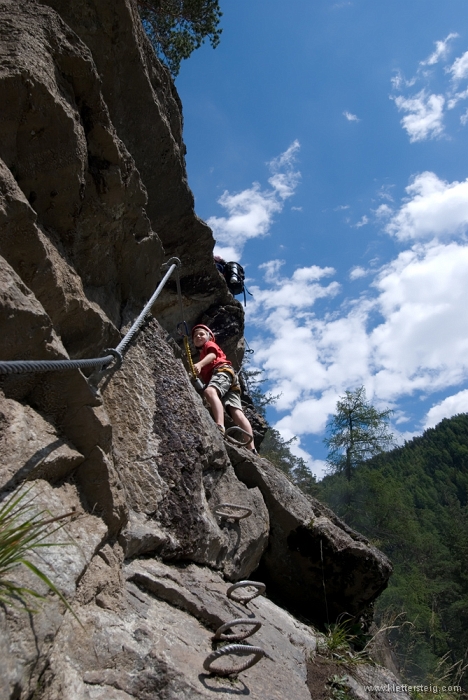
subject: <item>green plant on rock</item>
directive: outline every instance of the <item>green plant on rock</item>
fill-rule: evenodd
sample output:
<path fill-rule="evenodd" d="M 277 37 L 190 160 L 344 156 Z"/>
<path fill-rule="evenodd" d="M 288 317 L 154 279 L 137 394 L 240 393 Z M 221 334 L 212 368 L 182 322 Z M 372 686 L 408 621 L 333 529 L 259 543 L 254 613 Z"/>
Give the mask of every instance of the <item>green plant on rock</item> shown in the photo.
<path fill-rule="evenodd" d="M 356 624 L 352 624 L 349 620 L 346 620 L 326 625 L 327 630 L 322 643 L 318 649 L 327 656 L 331 656 L 336 663 L 354 664 L 359 663 L 371 663 L 365 645 L 362 649 L 363 643 L 362 638 L 363 634 Z"/>
<path fill-rule="evenodd" d="M 349 691 L 349 686 L 347 680 L 347 676 L 343 676 L 341 677 L 335 674 L 328 681 L 327 686 L 329 686 L 331 690 L 331 698 L 334 700 L 352 700 L 352 696 Z"/>
<path fill-rule="evenodd" d="M 30 598 L 42 599 L 46 597 L 33 589 L 20 585 L 9 579 L 9 574 L 16 568 L 22 565 L 27 568 L 52 591 L 57 594 L 69 610 L 74 614 L 64 597 L 47 575 L 28 559 L 27 554 L 41 548 L 55 546 L 62 546 L 69 543 L 57 543 L 44 541 L 62 527 L 66 518 L 77 516 L 75 512 L 63 514 L 55 517 L 45 510 L 37 511 L 31 500 L 26 498 L 31 489 L 19 494 L 15 494 L 6 500 L 0 507 L 0 603 L 4 605 L 14 605 L 19 602 L 28 612 L 37 612 L 30 608 Z"/>

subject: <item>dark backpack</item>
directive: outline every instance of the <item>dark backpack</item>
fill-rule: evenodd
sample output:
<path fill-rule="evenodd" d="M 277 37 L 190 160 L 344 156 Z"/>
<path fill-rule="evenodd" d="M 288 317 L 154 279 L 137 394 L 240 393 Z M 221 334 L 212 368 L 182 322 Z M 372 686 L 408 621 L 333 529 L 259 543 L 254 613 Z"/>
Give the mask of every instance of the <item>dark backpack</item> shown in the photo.
<path fill-rule="evenodd" d="M 229 289 L 234 296 L 237 295 L 242 294 L 244 290 L 244 283 L 245 275 L 243 267 L 238 262 L 227 262 L 224 267 L 223 273 Z"/>
<path fill-rule="evenodd" d="M 234 296 L 244 293 L 244 307 L 246 304 L 246 291 L 251 294 L 245 287 L 244 283 L 245 275 L 243 267 L 238 262 L 227 262 L 225 264 L 223 273 L 227 283 L 228 288 Z"/>

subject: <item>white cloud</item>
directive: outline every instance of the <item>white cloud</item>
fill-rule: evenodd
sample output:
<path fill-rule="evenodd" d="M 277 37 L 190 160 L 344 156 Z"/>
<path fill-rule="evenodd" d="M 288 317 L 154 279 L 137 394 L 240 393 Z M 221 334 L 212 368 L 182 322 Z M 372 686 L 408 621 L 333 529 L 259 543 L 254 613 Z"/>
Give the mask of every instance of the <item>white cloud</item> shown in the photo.
<path fill-rule="evenodd" d="M 444 243 L 433 239 L 417 243 L 378 271 L 366 295 L 355 300 L 349 300 L 331 313 L 313 311 L 317 300 L 334 298 L 341 291 L 338 283 L 326 279 L 335 274 L 332 268 L 307 267 L 298 269 L 288 278 L 281 274 L 282 261 L 270 261 L 263 266 L 267 288 L 253 290 L 256 298 L 247 311 L 249 325 L 261 328 L 261 337 L 255 341 L 256 359 L 266 372 L 273 394 L 282 393 L 276 407 L 280 417 L 275 426 L 285 438 L 323 433 L 328 418 L 335 408 L 337 397 L 347 389 L 364 385 L 373 401 L 382 406 L 393 405 L 402 397 L 421 392 L 425 395 L 459 384 L 468 378 L 468 316 L 465 309 L 468 296 L 468 247 L 463 240 Z M 446 183 L 425 172 L 423 180 L 413 182 L 407 191 L 411 198 L 404 202 L 393 219 L 394 233 L 406 238 L 429 237 L 429 233 L 439 229 L 448 234 L 460 231 L 460 222 L 466 220 L 450 202 L 458 200 L 460 183 Z M 357 279 L 367 273 L 363 267 L 355 267 L 349 277 Z M 399 439 L 409 439 L 413 434 L 397 431 Z M 430 419 L 439 415 L 434 407 Z M 419 209 L 410 205 L 425 202 Z"/>
<path fill-rule="evenodd" d="M 384 406 L 414 392 L 431 393 L 464 381 L 468 376 L 468 318 L 465 311 L 468 294 L 468 246 L 453 243 L 446 245 L 418 246 L 400 254 L 398 258 L 381 270 L 375 284 L 376 296 L 361 300 L 350 308 L 345 307 L 333 317 L 323 314 L 320 318 L 312 313 L 314 302 L 337 292 L 309 279 L 307 293 L 297 269 L 292 278 L 277 280 L 272 290 L 255 290 L 256 309 L 247 309 L 249 323 L 261 326 L 262 338 L 255 341 L 256 359 L 268 376 L 273 394 L 282 393 L 275 407 L 282 414 L 275 426 L 284 437 L 323 433 L 329 416 L 335 409 L 337 397 L 347 389 L 364 384 L 375 402 Z M 377 310 L 380 315 L 380 322 L 371 321 Z M 276 287 L 284 284 L 285 291 L 282 296 Z M 303 268 L 307 279 L 309 268 Z"/>
<path fill-rule="evenodd" d="M 344 111 L 343 114 L 348 121 L 360 122 L 359 121 L 361 120 L 356 116 L 358 115 L 353 114 L 348 111 Z"/>
<path fill-rule="evenodd" d="M 393 197 L 390 192 L 390 190 L 395 186 L 393 185 L 383 185 L 378 192 L 379 199 L 383 199 L 387 201 L 392 202 L 394 201 Z"/>
<path fill-rule="evenodd" d="M 460 117 L 460 121 L 463 126 L 465 126 L 468 121 L 468 110 L 466 110 L 466 112 Z"/>
<path fill-rule="evenodd" d="M 452 79 L 455 81 L 460 81 L 468 76 L 468 50 L 461 57 L 457 58 L 449 69 L 449 71 L 452 75 Z"/>
<path fill-rule="evenodd" d="M 375 210 L 375 214 L 378 219 L 383 219 L 387 218 L 393 214 L 393 209 L 392 211 L 391 207 L 386 204 L 382 204 Z"/>
<path fill-rule="evenodd" d="M 412 87 L 416 81 L 416 77 L 414 77 L 409 80 L 405 78 L 400 70 L 398 70 L 395 75 L 391 78 L 391 82 L 392 86 L 395 90 L 400 90 L 404 87 Z"/>
<path fill-rule="evenodd" d="M 349 275 L 349 279 L 352 281 L 363 277 L 367 275 L 368 273 L 365 269 L 359 266 L 355 266 L 350 272 Z"/>
<path fill-rule="evenodd" d="M 457 93 L 450 98 L 447 103 L 447 108 L 450 110 L 454 108 L 460 101 L 465 99 L 468 98 L 468 89 L 464 90 L 464 91 Z"/>
<path fill-rule="evenodd" d="M 450 41 L 460 36 L 456 33 L 450 33 L 444 40 L 435 42 L 436 47 L 433 53 L 425 60 L 420 62 L 420 65 L 434 65 L 439 62 L 439 60 L 446 58 L 448 51 L 448 45 Z"/>
<path fill-rule="evenodd" d="M 262 189 L 259 183 L 253 183 L 252 187 L 233 195 L 226 190 L 217 201 L 228 212 L 226 217 L 210 217 L 207 222 L 212 229 L 217 243 L 214 253 L 230 260 L 239 260 L 244 246 L 247 240 L 267 235 L 273 221 L 274 215 L 283 210 L 284 201 L 293 195 L 300 179 L 300 173 L 293 168 L 300 145 L 296 139 L 285 152 L 268 163 L 269 168 L 272 174 L 268 181 L 272 189 Z"/>
<path fill-rule="evenodd" d="M 442 238 L 465 232 L 468 227 L 468 180 L 461 182 L 455 181 L 451 183 L 441 180 L 433 172 L 423 172 L 415 177 L 413 182 L 405 189 L 410 198 L 403 205 L 387 226 L 386 231 L 401 240 Z"/>
<path fill-rule="evenodd" d="M 402 118 L 401 123 L 403 127 L 407 132 L 410 138 L 410 142 L 415 142 L 424 140 L 430 138 L 434 138 L 442 134 L 443 130 L 443 111 L 445 100 L 443 95 L 429 94 L 423 89 L 418 94 L 413 97 L 407 98 L 400 96 L 393 98 L 399 111 L 408 112 L 408 114 Z"/>
<path fill-rule="evenodd" d="M 464 413 L 468 412 L 468 390 L 463 390 L 454 395 L 448 397 L 431 408 L 427 413 L 424 424 L 424 429 L 432 428 L 440 422 L 444 418 L 449 418 L 460 413 Z"/>
<path fill-rule="evenodd" d="M 367 216 L 365 215 L 363 215 L 360 221 L 356 223 L 354 227 L 357 228 L 359 228 L 368 224 L 369 220 Z"/>
<path fill-rule="evenodd" d="M 390 400 L 417 390 L 435 391 L 463 380 L 468 372 L 468 319 L 464 310 L 468 293 L 468 246 L 452 243 L 448 245 L 435 245 L 417 246 L 400 254 L 397 259 L 383 268 L 375 285 L 378 291 L 377 306 L 384 320 L 371 331 L 369 337 L 372 348 L 372 371 L 375 390 L 380 397 Z"/>

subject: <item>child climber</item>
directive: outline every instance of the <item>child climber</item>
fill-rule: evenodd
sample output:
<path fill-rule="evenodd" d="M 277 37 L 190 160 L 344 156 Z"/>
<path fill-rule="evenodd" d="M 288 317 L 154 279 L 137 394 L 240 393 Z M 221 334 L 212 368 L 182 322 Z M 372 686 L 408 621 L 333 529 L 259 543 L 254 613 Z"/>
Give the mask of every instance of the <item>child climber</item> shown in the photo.
<path fill-rule="evenodd" d="M 214 334 L 206 325 L 198 324 L 192 328 L 192 339 L 195 346 L 200 352 L 200 360 L 194 364 L 195 370 L 206 384 L 204 394 L 211 408 L 214 419 L 220 431 L 224 434 L 224 406 L 237 426 L 253 437 L 253 432 L 249 421 L 243 412 L 240 397 L 240 388 L 231 362 L 227 360 L 226 356 L 219 346 L 214 342 Z M 253 439 L 245 446 L 250 450 L 255 451 Z"/>

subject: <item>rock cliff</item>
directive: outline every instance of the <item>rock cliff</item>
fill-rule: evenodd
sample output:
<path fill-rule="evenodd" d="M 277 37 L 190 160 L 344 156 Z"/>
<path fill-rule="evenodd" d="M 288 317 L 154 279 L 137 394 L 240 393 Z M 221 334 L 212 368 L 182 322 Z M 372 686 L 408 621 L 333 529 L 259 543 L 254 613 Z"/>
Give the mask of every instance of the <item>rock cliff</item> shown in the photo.
<path fill-rule="evenodd" d="M 333 670 L 323 653 L 323 636 L 316 628 L 346 612 L 358 619 L 385 587 L 392 568 L 384 556 L 360 535 L 349 530 L 326 507 L 302 494 L 267 461 L 223 441 L 202 401 L 192 387 L 174 337 L 180 313 L 174 278 L 170 280 L 118 371 L 86 376 L 80 370 L 0 376 L 0 487 L 2 500 L 28 486 L 28 499 L 38 511 L 77 514 L 51 539 L 60 544 L 30 555 L 71 605 L 72 611 L 29 571 L 19 566 L 11 575 L 46 596 L 34 614 L 17 605 L 0 609 L 0 697 L 7 699 L 63 700 L 186 699 L 244 695 L 267 699 L 320 697 Z M 37 360 L 96 357 L 117 344 L 161 280 L 161 264 L 171 256 L 179 257 L 185 321 L 209 323 L 237 367 L 243 355 L 243 312 L 212 264 L 212 232 L 196 215 L 186 177 L 180 100 L 169 75 L 153 54 L 131 0 L 0 0 L 0 360 Z M 230 681 L 209 673 L 202 664 L 215 645 L 211 638 L 221 624 L 236 618 L 255 618 L 263 625 L 247 643 L 264 648 L 261 662 Z M 375 666 L 346 667 L 348 694 L 361 698 L 388 697 L 364 686 L 392 682 L 391 673 Z M 267 584 L 266 594 L 248 603 L 226 597 L 230 583 L 251 577 Z M 219 504 L 238 503 L 252 512 L 241 521 L 218 514 Z"/>

